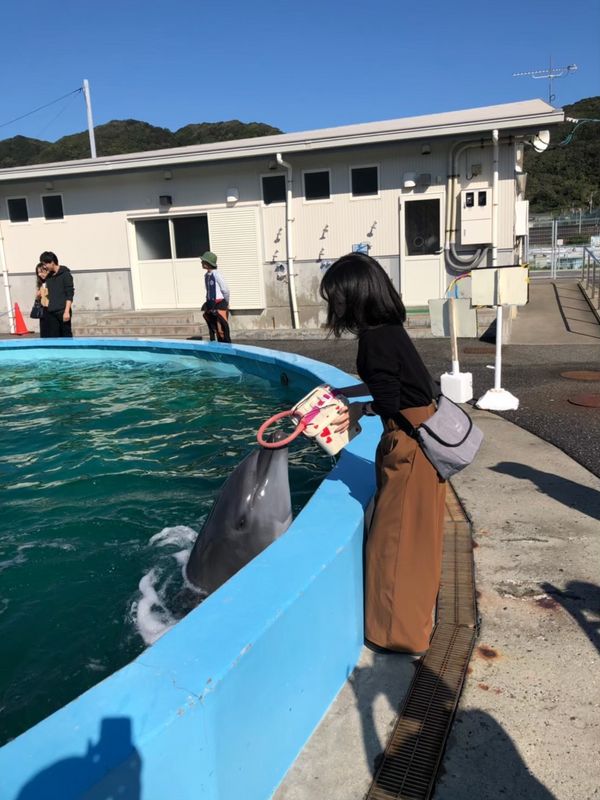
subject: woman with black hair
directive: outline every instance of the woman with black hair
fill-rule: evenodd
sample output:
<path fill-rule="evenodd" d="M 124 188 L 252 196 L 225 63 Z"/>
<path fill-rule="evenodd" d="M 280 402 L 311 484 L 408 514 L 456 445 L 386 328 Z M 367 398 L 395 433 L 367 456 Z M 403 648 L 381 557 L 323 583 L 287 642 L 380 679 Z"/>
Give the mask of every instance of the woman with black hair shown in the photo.
<path fill-rule="evenodd" d="M 357 371 L 364 384 L 336 390 L 350 397 L 370 394 L 374 401 L 365 404 L 359 413 L 380 415 L 384 429 L 376 454 L 377 492 L 374 512 L 366 544 L 365 585 L 365 639 L 377 649 L 420 654 L 428 649 L 433 623 L 433 613 L 440 582 L 445 494 L 446 486 L 410 434 L 411 428 L 427 420 L 434 412 L 432 379 L 404 328 L 406 313 L 401 299 L 387 274 L 377 261 L 366 255 L 354 253 L 340 258 L 325 272 L 319 292 L 327 304 L 327 325 L 337 337 L 346 330 L 358 336 Z M 356 403 L 349 410 L 342 413 L 338 430 L 345 431 L 356 411 Z"/>
<path fill-rule="evenodd" d="M 36 291 L 35 304 L 39 304 L 42 310 L 39 320 L 39 332 L 40 338 L 46 338 L 50 336 L 48 329 L 47 321 L 49 300 L 46 280 L 49 274 L 49 270 L 46 264 L 39 262 L 36 267 Z"/>

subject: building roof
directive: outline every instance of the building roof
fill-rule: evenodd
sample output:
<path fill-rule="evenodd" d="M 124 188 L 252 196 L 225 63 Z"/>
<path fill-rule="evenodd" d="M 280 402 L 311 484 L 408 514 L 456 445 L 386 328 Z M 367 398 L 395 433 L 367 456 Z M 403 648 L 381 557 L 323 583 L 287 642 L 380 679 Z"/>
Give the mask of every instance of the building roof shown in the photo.
<path fill-rule="evenodd" d="M 467 135 L 476 135 L 496 129 L 525 133 L 545 128 L 563 121 L 564 113 L 540 99 L 532 100 L 436 114 L 261 137 L 143 152 L 17 167 L 0 170 L 0 182 L 6 182 L 127 171 L 243 158 L 272 157 L 277 153 L 289 154 L 360 145 L 364 145 L 438 137 L 461 137 Z"/>

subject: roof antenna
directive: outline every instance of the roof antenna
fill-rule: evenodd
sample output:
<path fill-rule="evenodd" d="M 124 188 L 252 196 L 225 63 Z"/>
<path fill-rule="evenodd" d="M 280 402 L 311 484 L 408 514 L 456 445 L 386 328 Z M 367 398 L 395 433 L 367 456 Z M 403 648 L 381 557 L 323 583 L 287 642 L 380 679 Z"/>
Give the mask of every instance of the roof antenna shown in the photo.
<path fill-rule="evenodd" d="M 511 77 L 518 77 L 525 76 L 537 79 L 548 79 L 549 83 L 548 92 L 548 101 L 551 106 L 556 97 L 552 89 L 552 80 L 574 72 L 578 69 L 577 64 L 571 64 L 566 66 L 558 67 L 552 65 L 552 56 L 550 56 L 549 68 L 546 70 L 536 70 L 513 73 Z"/>

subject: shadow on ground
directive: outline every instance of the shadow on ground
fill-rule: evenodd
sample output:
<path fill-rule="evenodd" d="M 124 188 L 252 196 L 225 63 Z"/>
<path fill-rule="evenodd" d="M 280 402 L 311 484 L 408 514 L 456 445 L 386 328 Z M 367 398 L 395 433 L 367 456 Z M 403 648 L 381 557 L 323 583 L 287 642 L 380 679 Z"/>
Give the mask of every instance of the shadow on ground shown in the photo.
<path fill-rule="evenodd" d="M 600 654 L 600 587 L 592 583 L 580 581 L 571 581 L 566 584 L 564 591 L 549 583 L 541 583 L 541 588 L 565 609 L 577 623 Z"/>
<path fill-rule="evenodd" d="M 521 480 L 527 480 L 536 485 L 541 492 L 568 507 L 578 511 L 596 520 L 600 520 L 600 492 L 595 489 L 577 483 L 554 473 L 542 471 L 528 465 L 516 462 L 501 462 L 489 468 L 495 472 L 512 476 Z"/>

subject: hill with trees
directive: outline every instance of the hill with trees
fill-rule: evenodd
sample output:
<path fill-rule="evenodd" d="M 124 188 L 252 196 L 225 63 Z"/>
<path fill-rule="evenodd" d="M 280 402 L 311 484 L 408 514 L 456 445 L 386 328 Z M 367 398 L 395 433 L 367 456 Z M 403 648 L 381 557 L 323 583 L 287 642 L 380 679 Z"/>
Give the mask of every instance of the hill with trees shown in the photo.
<path fill-rule="evenodd" d="M 528 174 L 526 195 L 530 201 L 531 213 L 552 212 L 568 212 L 581 208 L 584 212 L 600 207 L 600 122 L 583 123 L 574 131 L 576 123 L 566 121 L 552 130 L 550 147 L 545 151 L 538 154 L 528 147 L 525 152 L 524 169 Z M 592 97 L 564 107 L 565 116 L 578 119 L 591 119 L 600 120 L 600 97 Z M 572 132 L 571 142 L 564 143 Z"/>
<path fill-rule="evenodd" d="M 190 124 L 174 132 L 136 120 L 117 120 L 95 127 L 97 156 L 105 156 L 248 138 L 283 133 L 280 129 L 258 122 L 244 123 L 237 120 L 209 123 Z M 90 150 L 88 132 L 84 131 L 63 137 L 53 143 L 41 140 L 18 136 L 0 141 L 0 168 L 89 158 Z"/>

